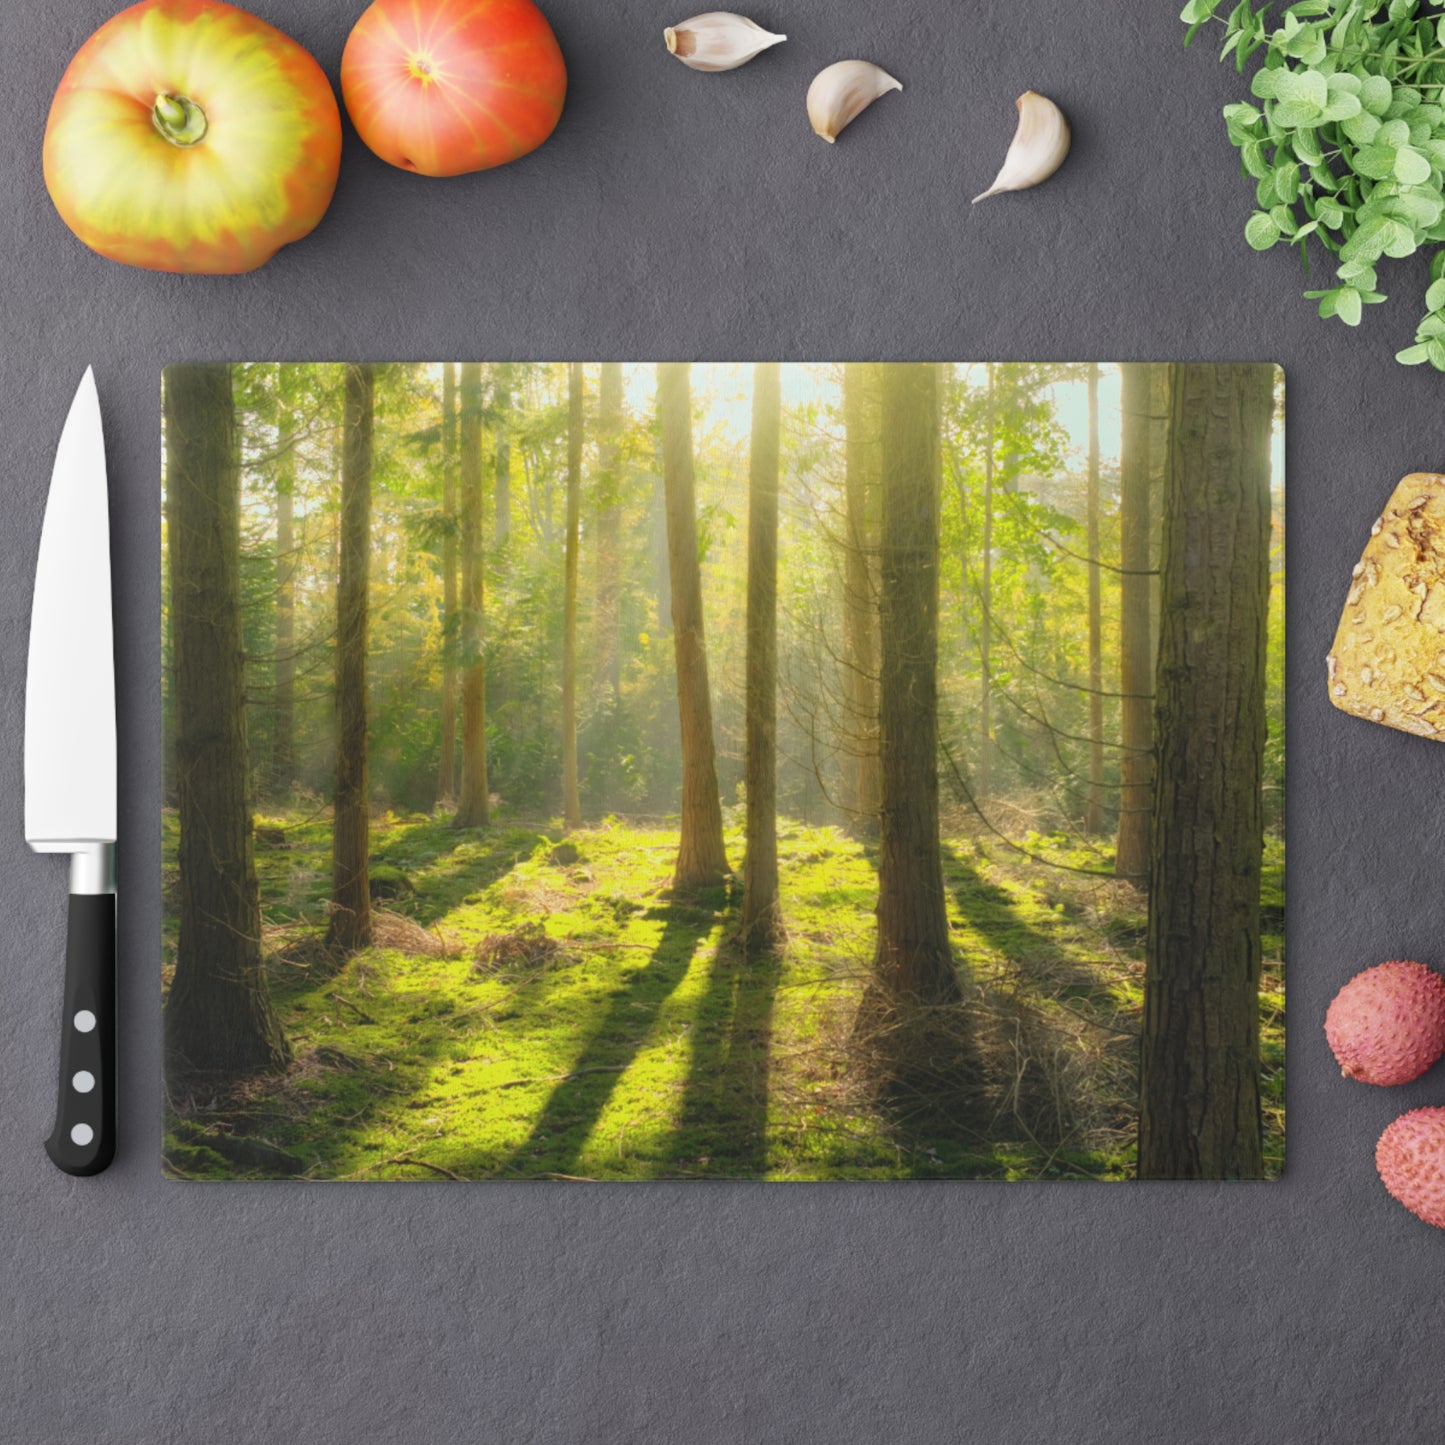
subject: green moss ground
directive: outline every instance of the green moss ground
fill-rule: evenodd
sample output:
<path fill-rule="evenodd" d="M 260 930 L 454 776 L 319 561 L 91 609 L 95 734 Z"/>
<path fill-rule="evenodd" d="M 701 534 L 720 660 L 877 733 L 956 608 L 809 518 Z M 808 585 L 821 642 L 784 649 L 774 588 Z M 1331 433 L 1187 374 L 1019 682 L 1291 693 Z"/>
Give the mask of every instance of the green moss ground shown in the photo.
<path fill-rule="evenodd" d="M 573 834 L 576 862 L 551 861 L 557 831 L 516 826 L 459 834 L 437 820 L 383 818 L 373 824 L 373 865 L 402 873 L 412 889 L 379 905 L 411 921 L 384 929 L 384 943 L 340 963 L 319 951 L 329 879 L 329 823 L 280 816 L 259 818 L 257 847 L 273 996 L 296 1057 L 287 1075 L 251 1081 L 222 1099 L 177 1098 L 167 1124 L 167 1169 L 183 1177 L 443 1178 L 1130 1178 L 1133 1166 L 1133 1098 L 1142 977 L 1143 902 L 1123 884 L 1025 863 L 996 842 L 954 839 L 944 852 L 950 911 L 967 985 L 980 1082 L 967 1109 L 915 1111 L 876 1099 L 847 1064 L 849 1029 L 872 944 L 876 879 L 867 850 L 835 829 L 782 825 L 779 856 L 789 940 L 779 959 L 744 961 L 732 940 L 728 892 L 677 900 L 666 895 L 676 833 L 612 823 Z M 1269 963 L 1261 1003 L 1270 1171 L 1283 1159 L 1283 983 L 1279 963 Z M 1271 844 L 1266 871 L 1266 956 L 1280 958 L 1282 850 Z M 1108 859 L 1065 836 L 1029 842 L 1055 860 L 1093 868 Z M 175 819 L 165 819 L 167 898 L 174 893 Z M 168 907 L 165 958 L 168 971 L 176 922 Z"/>

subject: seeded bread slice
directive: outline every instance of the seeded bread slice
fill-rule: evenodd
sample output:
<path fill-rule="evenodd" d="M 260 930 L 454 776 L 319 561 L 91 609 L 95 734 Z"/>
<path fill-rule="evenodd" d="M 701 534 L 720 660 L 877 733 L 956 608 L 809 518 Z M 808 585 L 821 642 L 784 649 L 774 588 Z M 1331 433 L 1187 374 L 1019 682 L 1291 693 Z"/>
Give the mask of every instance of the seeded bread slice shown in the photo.
<path fill-rule="evenodd" d="M 1356 565 L 1332 649 L 1326 660 L 1330 700 L 1343 711 L 1405 732 L 1445 740 L 1445 474 L 1413 473 L 1402 479 L 1381 516 L 1375 521 L 1360 561 Z"/>

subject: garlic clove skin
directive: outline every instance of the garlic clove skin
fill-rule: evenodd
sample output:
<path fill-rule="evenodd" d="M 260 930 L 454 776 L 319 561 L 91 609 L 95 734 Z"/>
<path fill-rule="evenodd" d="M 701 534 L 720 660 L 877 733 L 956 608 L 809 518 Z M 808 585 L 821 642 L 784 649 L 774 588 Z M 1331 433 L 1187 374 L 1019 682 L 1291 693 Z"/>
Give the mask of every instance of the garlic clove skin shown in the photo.
<path fill-rule="evenodd" d="M 830 144 L 835 142 L 840 132 L 866 108 L 888 91 L 903 89 L 901 82 L 870 62 L 858 60 L 843 60 L 828 66 L 815 77 L 808 90 L 806 103 L 809 119 L 815 132 Z"/>
<path fill-rule="evenodd" d="M 1068 154 L 1071 143 L 1071 132 L 1066 117 L 1053 101 L 1033 91 L 1027 91 L 1016 100 L 1018 125 L 1002 167 L 990 188 L 973 199 L 973 204 L 1000 193 L 1026 189 L 1044 181 L 1058 169 Z"/>
<path fill-rule="evenodd" d="M 706 12 L 663 30 L 667 50 L 691 69 L 707 72 L 727 71 L 741 66 L 763 51 L 786 40 L 786 35 L 770 33 L 746 17 L 728 12 Z"/>

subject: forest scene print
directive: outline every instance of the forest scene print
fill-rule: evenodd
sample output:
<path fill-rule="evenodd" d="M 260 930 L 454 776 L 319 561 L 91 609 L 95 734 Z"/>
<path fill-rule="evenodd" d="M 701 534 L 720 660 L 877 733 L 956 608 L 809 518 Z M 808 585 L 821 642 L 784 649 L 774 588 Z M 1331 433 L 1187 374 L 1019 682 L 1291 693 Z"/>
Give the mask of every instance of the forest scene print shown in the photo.
<path fill-rule="evenodd" d="M 179 364 L 163 375 L 163 987 L 166 1174 L 179 1179 L 512 1180 L 1248 1179 L 1278 1177 L 1284 1154 L 1284 382 L 1264 363 L 458 363 Z"/>

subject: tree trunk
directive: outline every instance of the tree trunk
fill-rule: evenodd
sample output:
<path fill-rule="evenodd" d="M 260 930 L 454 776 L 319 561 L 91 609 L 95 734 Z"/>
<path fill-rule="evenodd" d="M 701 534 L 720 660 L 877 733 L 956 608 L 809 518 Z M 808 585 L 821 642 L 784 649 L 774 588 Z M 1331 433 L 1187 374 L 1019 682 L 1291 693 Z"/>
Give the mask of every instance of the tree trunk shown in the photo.
<path fill-rule="evenodd" d="M 1271 368 L 1261 365 L 1180 365 L 1172 371 L 1171 452 L 1164 535 L 1162 620 L 1157 694 L 1158 778 L 1153 807 L 1139 1137 L 1140 1178 L 1250 1178 L 1262 1175 L 1258 1022 L 1261 957 L 1262 776 L 1265 735 L 1266 620 L 1269 583 Z"/>
<path fill-rule="evenodd" d="M 511 448 L 510 433 L 512 408 L 511 365 L 502 363 L 493 368 L 495 428 L 494 485 L 494 543 L 499 554 L 505 549 L 511 530 Z"/>
<path fill-rule="evenodd" d="M 164 1028 L 167 1057 L 177 1070 L 239 1075 L 284 1067 L 291 1053 L 270 1000 L 261 954 L 261 920 L 250 809 L 239 593 L 239 483 L 233 443 L 234 409 L 230 368 L 222 364 L 169 367 L 165 378 L 166 481 L 176 687 L 176 768 L 180 816 L 179 868 L 180 924 L 174 977 L 166 1000 Z"/>
<path fill-rule="evenodd" d="M 463 362 L 460 375 L 459 483 L 461 514 L 461 567 L 462 773 L 454 826 L 461 828 L 489 826 L 490 807 L 487 777 L 485 667 L 483 651 L 483 618 L 484 598 L 482 538 L 481 369 L 479 362 Z"/>
<path fill-rule="evenodd" d="M 581 479 L 584 417 L 583 364 L 574 362 L 569 365 L 569 400 L 567 502 L 566 525 L 562 702 L 563 722 L 562 730 L 564 829 L 571 830 L 581 826 L 578 775 L 576 701 L 577 606 Z"/>
<path fill-rule="evenodd" d="M 985 430 L 980 617 L 980 671 L 979 759 L 976 786 L 976 801 L 982 803 L 989 797 L 991 790 L 992 736 L 991 718 L 992 566 L 992 539 L 995 451 L 995 367 L 990 363 L 986 368 L 987 380 Z"/>
<path fill-rule="evenodd" d="M 1097 835 L 1103 830 L 1103 728 L 1100 549 L 1100 460 L 1098 393 L 1099 366 L 1091 363 L 1088 374 L 1088 479 L 1087 510 L 1088 594 L 1089 732 L 1090 739 L 1089 776 L 1085 829 L 1088 834 Z"/>
<path fill-rule="evenodd" d="M 654 456 L 651 504 L 649 548 L 651 579 L 659 631 L 666 631 L 670 626 L 671 590 L 667 524 L 666 492 L 660 456 Z"/>
<path fill-rule="evenodd" d="M 443 585 L 442 670 L 443 674 L 440 729 L 440 754 L 437 791 L 438 802 L 444 804 L 453 801 L 456 787 L 455 773 L 458 633 L 457 594 L 457 534 L 456 465 L 457 435 L 455 362 L 443 366 L 442 415 L 443 521 L 444 529 L 442 551 Z"/>
<path fill-rule="evenodd" d="M 508 575 L 511 550 L 509 543 L 512 527 L 511 461 L 514 420 L 514 368 L 512 363 L 498 363 L 491 368 L 493 386 L 494 438 L 493 575 L 498 602 L 502 597 Z M 506 651 L 499 649 L 488 678 L 489 701 L 495 716 L 502 713 L 509 694 L 509 682 Z M 549 498 L 548 519 L 550 533 L 550 502 Z M 479 536 L 482 523 L 479 509 Z"/>
<path fill-rule="evenodd" d="M 1115 874 L 1142 887 L 1148 885 L 1152 758 L 1152 687 L 1149 556 L 1149 370 L 1147 364 L 1127 363 L 1122 366 L 1121 411 L 1121 611 L 1120 615 L 1121 791 Z"/>
<path fill-rule="evenodd" d="M 620 435 L 622 422 L 623 381 L 621 363 L 611 362 L 601 365 L 599 400 L 599 469 L 597 493 L 595 660 L 595 699 L 599 707 L 613 710 L 620 699 L 621 497 Z"/>
<path fill-rule="evenodd" d="M 657 387 L 662 436 L 672 618 L 682 753 L 681 837 L 672 886 L 682 891 L 721 882 L 730 871 L 724 845 L 715 756 L 697 538 L 691 424 L 690 367 L 685 363 L 660 363 L 657 368 Z"/>
<path fill-rule="evenodd" d="M 369 801 L 367 711 L 368 603 L 375 373 L 371 364 L 348 364 L 345 369 L 341 511 L 341 539 L 337 609 L 335 706 L 336 722 L 336 766 L 334 800 L 333 881 L 328 943 L 349 951 L 369 947 L 372 938 L 369 886 Z"/>
<path fill-rule="evenodd" d="M 277 576 L 274 675 L 274 726 L 271 776 L 273 789 L 283 797 L 290 794 L 295 780 L 294 731 L 295 701 L 295 578 L 297 569 L 294 518 L 294 495 L 296 475 L 294 392 L 294 367 L 283 363 L 277 367 L 277 441 L 280 452 L 276 467 L 277 520 L 276 537 Z"/>
<path fill-rule="evenodd" d="M 750 456 L 748 542 L 746 672 L 746 841 L 742 938 L 746 953 L 770 953 L 783 935 L 779 904 L 776 822 L 776 729 L 778 496 L 780 437 L 780 364 L 762 363 L 755 365 Z"/>
<path fill-rule="evenodd" d="M 1172 366 L 1166 363 L 1150 365 L 1150 420 L 1149 443 L 1150 526 L 1149 565 L 1153 573 L 1149 578 L 1150 596 L 1150 637 L 1149 654 L 1151 679 L 1157 664 L 1161 611 L 1161 575 L 1163 501 L 1169 461 L 1169 418 Z"/>
<path fill-rule="evenodd" d="M 931 364 L 890 364 L 884 368 L 882 412 L 881 656 L 880 721 L 881 775 L 878 928 L 873 970 L 863 1014 L 955 1002 L 960 996 L 949 935 L 940 852 L 937 758 L 937 654 L 939 495 L 935 435 L 939 422 L 936 367 Z"/>
<path fill-rule="evenodd" d="M 877 556 L 882 458 L 881 405 L 881 367 L 875 364 L 847 363 L 844 368 L 846 538 L 845 547 L 844 600 L 846 689 L 849 717 L 845 751 L 852 753 L 852 767 L 844 771 L 848 785 L 845 804 L 852 810 L 854 827 L 866 835 L 877 834 L 880 791 L 878 744 L 878 580 Z"/>

